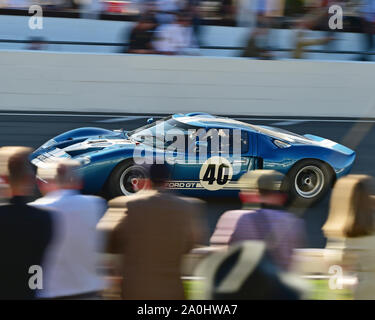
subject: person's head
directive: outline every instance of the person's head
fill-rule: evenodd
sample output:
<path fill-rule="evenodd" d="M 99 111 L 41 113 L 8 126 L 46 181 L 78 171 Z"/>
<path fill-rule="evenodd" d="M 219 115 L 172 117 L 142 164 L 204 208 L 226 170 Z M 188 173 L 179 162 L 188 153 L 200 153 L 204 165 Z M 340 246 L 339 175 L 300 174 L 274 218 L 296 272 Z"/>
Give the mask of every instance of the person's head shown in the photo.
<path fill-rule="evenodd" d="M 176 19 L 178 24 L 179 24 L 184 27 L 187 27 L 191 25 L 191 15 L 187 12 L 183 11 L 179 13 L 178 12 Z"/>
<path fill-rule="evenodd" d="M 12 196 L 31 196 L 35 189 L 35 170 L 29 159 L 30 155 L 33 150 L 27 147 L 2 147 L 0 150 L 0 177 L 3 182 L 9 185 Z"/>
<path fill-rule="evenodd" d="M 39 188 L 42 193 L 45 194 L 52 191 L 64 189 L 71 190 L 80 190 L 82 187 L 82 182 L 80 174 L 77 172 L 80 166 L 80 162 L 73 160 L 69 159 L 65 159 L 54 162 L 46 163 L 43 167 L 39 167 L 37 174 L 39 181 Z"/>
<path fill-rule="evenodd" d="M 238 182 L 240 190 L 240 200 L 245 204 L 257 204 L 275 206 L 284 206 L 288 199 L 288 193 L 285 187 L 287 184 L 286 177 L 282 174 L 274 170 L 256 170 L 245 173 Z"/>
<path fill-rule="evenodd" d="M 152 29 L 156 27 L 156 21 L 154 17 L 150 14 L 149 13 L 141 16 L 138 22 L 138 28 L 142 29 L 143 30 L 147 30 Z"/>
<path fill-rule="evenodd" d="M 374 194 L 374 181 L 371 177 L 363 175 L 349 175 L 338 180 L 334 186 L 330 202 L 330 207 L 328 219 L 324 225 L 323 230 L 326 236 L 330 238 L 353 237 L 359 237 L 369 235 L 374 232 L 374 224 L 373 211 L 374 213 L 372 194 Z"/>
<path fill-rule="evenodd" d="M 41 37 L 31 37 L 30 41 L 29 50 L 42 50 L 44 46 L 44 39 Z"/>
<path fill-rule="evenodd" d="M 149 178 L 151 186 L 151 188 L 157 189 L 161 189 L 165 188 L 166 181 L 167 182 L 170 178 L 170 172 L 169 167 L 165 164 L 151 164 L 148 171 L 149 175 Z"/>

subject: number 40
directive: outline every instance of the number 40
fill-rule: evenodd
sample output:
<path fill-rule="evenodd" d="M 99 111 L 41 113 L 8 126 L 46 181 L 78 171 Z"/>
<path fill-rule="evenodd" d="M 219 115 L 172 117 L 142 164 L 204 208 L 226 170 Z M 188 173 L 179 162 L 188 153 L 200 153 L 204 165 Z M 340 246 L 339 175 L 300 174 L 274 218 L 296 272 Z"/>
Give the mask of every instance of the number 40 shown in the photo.
<path fill-rule="evenodd" d="M 215 178 L 216 172 L 216 165 L 214 164 L 209 164 L 203 177 L 202 181 L 207 181 L 209 185 L 211 185 L 216 181 L 218 185 L 223 185 L 227 183 L 228 179 L 228 175 L 229 167 L 225 164 L 220 164 L 218 167 L 217 174 L 217 178 Z"/>

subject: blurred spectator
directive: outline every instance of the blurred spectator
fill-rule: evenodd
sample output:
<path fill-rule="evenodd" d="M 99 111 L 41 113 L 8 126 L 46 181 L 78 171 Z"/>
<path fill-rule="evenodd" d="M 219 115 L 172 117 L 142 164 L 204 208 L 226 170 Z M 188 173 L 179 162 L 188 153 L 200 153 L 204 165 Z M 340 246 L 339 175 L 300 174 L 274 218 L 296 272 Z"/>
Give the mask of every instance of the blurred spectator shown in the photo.
<path fill-rule="evenodd" d="M 305 0 L 286 0 L 285 3 L 285 14 L 288 16 L 295 17 L 293 16 L 301 15 L 304 11 L 304 4 Z"/>
<path fill-rule="evenodd" d="M 266 40 L 265 38 L 268 33 L 268 29 L 262 28 L 255 28 L 253 32 L 251 34 L 244 51 L 242 55 L 242 57 L 248 57 L 262 59 L 272 59 L 272 54 L 267 50 L 266 45 Z"/>
<path fill-rule="evenodd" d="M 168 24 L 164 24 L 157 28 L 156 33 L 156 39 L 154 42 L 154 47 L 159 53 L 172 55 L 177 54 L 192 54 L 197 47 L 197 43 L 193 33 L 193 30 L 191 24 L 191 16 L 185 12 L 177 14 L 175 22 Z"/>
<path fill-rule="evenodd" d="M 156 15 L 158 23 L 163 24 L 173 23 L 175 19 L 175 14 L 177 14 L 182 8 L 179 0 L 154 0 L 155 2 L 155 10 L 157 11 L 157 15 Z"/>
<path fill-rule="evenodd" d="M 292 56 L 295 59 L 300 59 L 304 58 L 304 52 L 306 47 L 326 44 L 335 39 L 329 33 L 327 37 L 311 39 L 307 37 L 307 30 L 311 30 L 314 27 L 321 17 L 316 16 L 312 18 L 305 18 L 297 22 L 296 27 L 296 34 L 295 49 Z"/>
<path fill-rule="evenodd" d="M 100 299 L 100 293 L 104 288 L 103 279 L 96 273 L 98 252 L 102 251 L 103 242 L 96 230 L 96 225 L 106 210 L 106 204 L 104 200 L 98 197 L 81 195 L 79 191 L 83 185 L 77 171 L 81 163 L 71 160 L 64 160 L 38 169 L 38 175 L 44 182 L 40 183 L 40 190 L 46 195 L 30 204 L 35 207 L 52 210 L 56 228 L 56 234 L 47 253 L 44 266 L 45 272 L 45 284 L 39 295 L 41 298 L 76 299 Z"/>
<path fill-rule="evenodd" d="M 360 60 L 365 61 L 371 60 L 366 53 L 371 51 L 373 49 L 374 45 L 375 18 L 375 0 L 362 0 L 361 15 L 361 28 L 363 33 L 364 53 L 361 55 Z"/>
<path fill-rule="evenodd" d="M 32 151 L 30 148 L 22 147 L 4 147 L 0 149 L 0 177 L 9 184 L 11 191 L 11 197 L 8 203 L 0 206 L 0 250 L 1 254 L 0 273 L 0 299 L 32 299 L 36 297 L 37 289 L 40 289 L 39 285 L 43 285 L 43 278 L 41 273 L 35 275 L 40 281 L 36 281 L 37 288 L 32 286 L 36 284 L 31 278 L 34 274 L 34 269 L 41 266 L 44 258 L 46 249 L 51 240 L 53 231 L 53 223 L 51 214 L 47 211 L 32 207 L 26 204 L 29 202 L 35 187 L 35 171 L 28 159 Z"/>
<path fill-rule="evenodd" d="M 11 196 L 9 186 L 5 179 L 4 179 L 0 177 L 0 203 L 7 201 Z"/>
<path fill-rule="evenodd" d="M 216 252 L 204 259 L 196 268 L 195 275 L 200 277 L 204 277 L 206 282 L 204 286 L 204 298 L 216 300 L 297 300 L 303 298 L 308 290 L 305 282 L 294 275 L 282 272 L 273 262 L 270 258 L 267 252 L 265 243 L 260 241 L 245 241 L 241 243 L 231 246 L 228 251 Z"/>
<path fill-rule="evenodd" d="M 28 50 L 44 50 L 46 49 L 46 45 L 43 41 L 45 40 L 41 37 L 32 37 L 31 36 L 29 45 L 27 49 Z"/>
<path fill-rule="evenodd" d="M 210 240 L 211 245 L 231 245 L 237 242 L 248 240 L 265 240 L 271 256 L 280 267 L 286 270 L 290 267 L 294 248 L 302 247 L 304 243 L 304 225 L 302 220 L 287 212 L 283 208 L 288 199 L 288 194 L 282 187 L 285 176 L 278 172 L 271 170 L 256 170 L 247 173 L 242 176 L 239 182 L 241 190 L 240 194 L 240 198 L 244 205 L 244 209 L 240 210 L 227 211 L 220 218 L 214 232 Z"/>
<path fill-rule="evenodd" d="M 197 46 L 201 46 L 202 26 L 201 27 L 202 21 L 200 6 L 200 0 L 189 0 L 188 3 L 186 10 L 191 16 L 191 21 L 193 33 L 194 37 L 195 37 Z"/>
<path fill-rule="evenodd" d="M 132 30 L 130 34 L 129 40 L 129 44 L 128 53 L 139 53 L 141 54 L 154 53 L 153 44 L 152 44 L 154 39 L 155 29 L 157 25 L 154 17 L 148 14 L 141 17 Z"/>
<path fill-rule="evenodd" d="M 240 27 L 254 27 L 256 22 L 254 6 L 255 5 L 257 0 L 238 0 L 237 2 L 236 15 L 236 25 Z"/>
<path fill-rule="evenodd" d="M 276 26 L 276 19 L 279 19 L 284 10 L 284 0 L 251 0 L 250 10 L 253 14 L 250 23 L 252 30 L 242 55 L 244 57 L 250 57 L 262 59 L 270 59 L 272 56 L 268 50 L 269 44 L 271 41 L 271 27 Z M 275 46 L 275 39 L 272 39 L 272 45 Z M 240 19 L 244 20 L 241 24 L 247 22 L 241 17 Z"/>
<path fill-rule="evenodd" d="M 99 0 L 80 0 L 80 7 L 81 15 L 80 13 L 81 18 L 86 19 L 97 19 L 101 16 L 100 15 L 104 8 L 104 3 Z"/>
<path fill-rule="evenodd" d="M 256 14 L 256 26 L 261 27 L 269 27 L 270 25 L 270 16 L 272 11 L 273 13 L 274 0 L 257 0 L 254 2 L 254 6 L 253 8 Z"/>
<path fill-rule="evenodd" d="M 197 215 L 201 208 L 198 202 L 192 199 L 184 199 L 176 196 L 165 189 L 165 183 L 169 178 L 169 169 L 163 164 L 153 164 L 148 168 L 150 180 L 141 182 L 152 189 L 143 190 L 132 196 L 114 198 L 109 204 L 110 208 L 98 225 L 98 229 L 110 232 L 108 247 L 109 253 L 123 253 L 123 299 L 184 299 L 184 292 L 181 280 L 181 258 L 202 240 L 201 224 L 197 223 Z M 118 213 L 121 206 L 123 213 Z"/>
<path fill-rule="evenodd" d="M 355 292 L 355 299 L 375 299 L 375 248 L 374 209 L 371 195 L 375 193 L 373 177 L 361 175 L 350 175 L 340 179 L 335 184 L 331 198 L 329 216 L 323 228 L 324 233 L 327 238 L 328 259 L 332 259 L 332 264 L 338 264 L 342 266 L 345 271 L 351 271 L 357 273 L 359 281 Z"/>
<path fill-rule="evenodd" d="M 222 23 L 225 25 L 230 25 L 228 26 L 234 25 L 235 13 L 235 7 L 233 1 L 234 0 L 221 0 L 221 3 L 219 11 L 220 17 L 221 15 Z"/>

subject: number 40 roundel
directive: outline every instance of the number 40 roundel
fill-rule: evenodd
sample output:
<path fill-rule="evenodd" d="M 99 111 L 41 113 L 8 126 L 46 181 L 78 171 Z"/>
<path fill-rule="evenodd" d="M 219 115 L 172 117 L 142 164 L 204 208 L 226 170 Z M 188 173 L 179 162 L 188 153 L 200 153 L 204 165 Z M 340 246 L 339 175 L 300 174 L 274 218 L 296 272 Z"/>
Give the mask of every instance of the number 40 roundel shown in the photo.
<path fill-rule="evenodd" d="M 205 189 L 213 191 L 218 190 L 224 187 L 232 178 L 233 173 L 233 169 L 231 163 L 225 158 L 216 156 L 208 159 L 204 162 L 200 170 L 200 183 Z"/>

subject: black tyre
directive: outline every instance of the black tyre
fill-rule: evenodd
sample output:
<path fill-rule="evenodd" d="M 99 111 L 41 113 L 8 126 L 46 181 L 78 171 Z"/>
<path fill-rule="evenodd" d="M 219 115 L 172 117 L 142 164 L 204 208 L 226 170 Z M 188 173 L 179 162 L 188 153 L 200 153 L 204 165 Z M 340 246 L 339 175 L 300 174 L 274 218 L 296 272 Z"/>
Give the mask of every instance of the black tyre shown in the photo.
<path fill-rule="evenodd" d="M 299 162 L 289 171 L 288 176 L 289 190 L 291 198 L 291 203 L 295 205 L 312 205 L 322 198 L 332 186 L 333 175 L 332 171 L 328 165 L 318 160 L 310 159 L 312 160 L 304 160 Z"/>
<path fill-rule="evenodd" d="M 147 177 L 147 173 L 143 167 L 132 162 L 122 162 L 114 169 L 109 178 L 106 185 L 105 192 L 106 197 L 110 199 L 119 196 L 125 195 L 127 196 L 136 193 L 134 186 L 138 183 L 139 179 L 143 179 Z"/>

